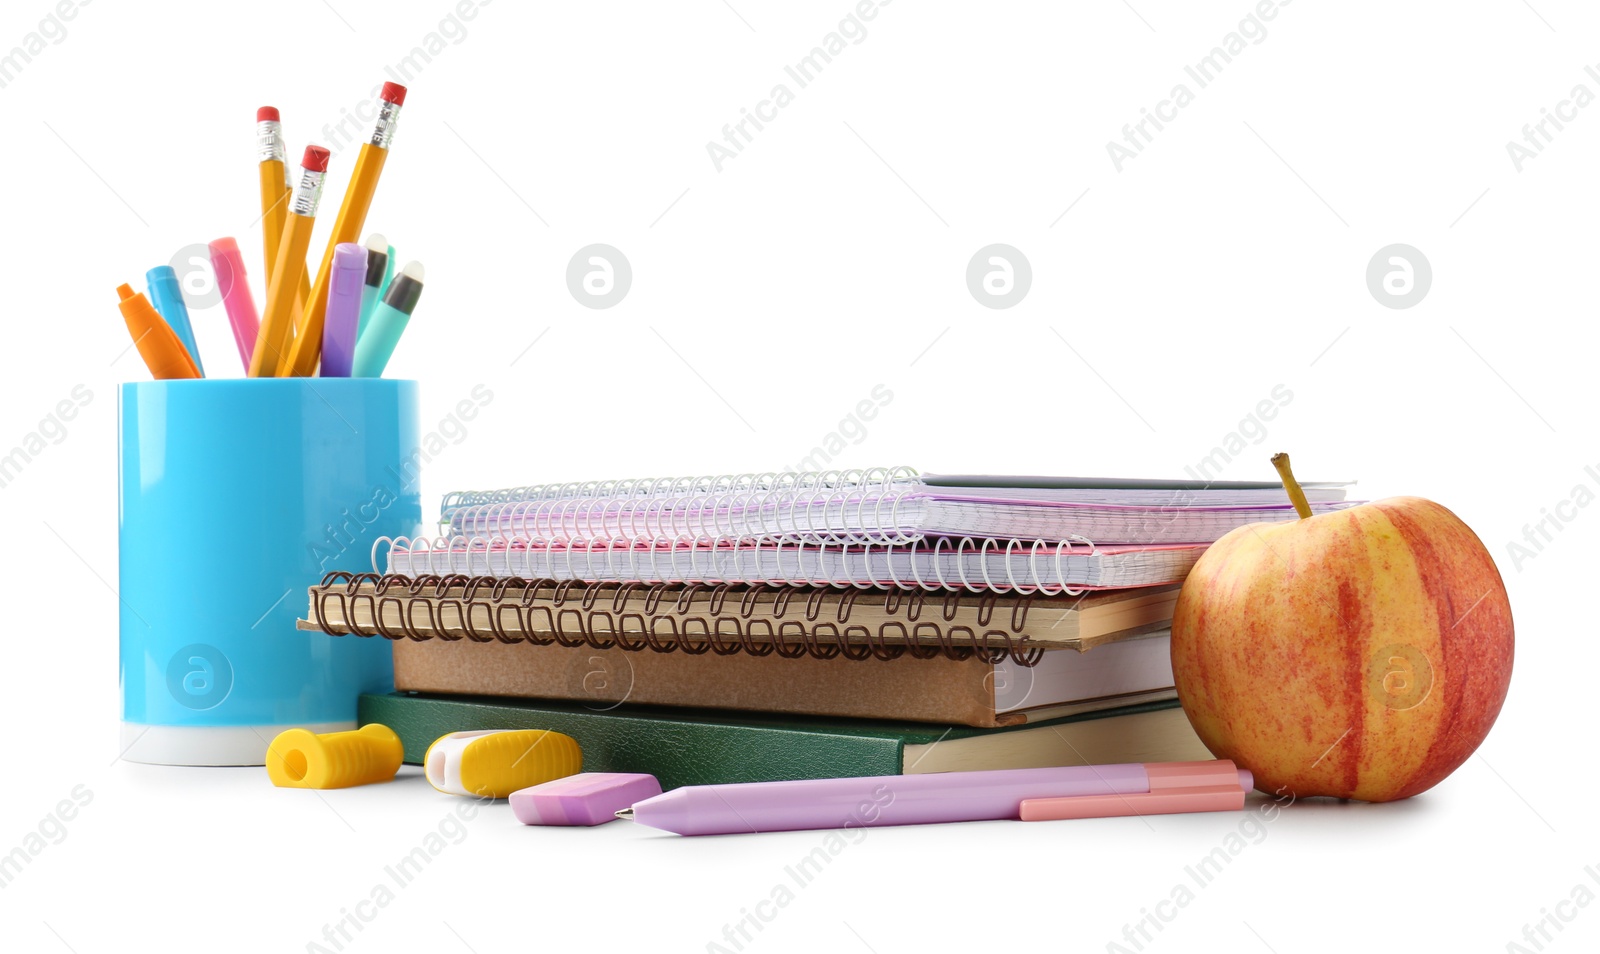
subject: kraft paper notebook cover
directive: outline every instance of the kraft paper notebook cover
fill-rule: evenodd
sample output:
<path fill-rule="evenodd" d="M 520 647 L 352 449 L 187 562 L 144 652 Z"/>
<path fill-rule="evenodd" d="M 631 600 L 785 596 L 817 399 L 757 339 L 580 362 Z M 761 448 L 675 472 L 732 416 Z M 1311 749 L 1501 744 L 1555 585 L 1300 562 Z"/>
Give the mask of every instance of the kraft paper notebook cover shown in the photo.
<path fill-rule="evenodd" d="M 1031 723 L 1140 702 L 1174 698 L 1169 635 L 1165 633 L 1118 641 L 1086 653 L 1064 650 L 1047 652 L 1036 667 L 1023 667 L 1009 661 L 898 658 L 860 663 L 842 658 L 668 654 L 464 640 L 397 640 L 394 644 L 395 688 L 437 694 L 484 695 L 572 701 L 599 710 L 619 703 L 821 716 L 890 719 L 990 727 Z"/>
<path fill-rule="evenodd" d="M 432 638 L 531 643 L 698 653 L 835 657 L 857 660 L 943 655 L 962 659 L 975 654 L 993 663 L 1007 656 L 1024 666 L 1036 664 L 1043 649 L 1085 649 L 1118 636 L 1147 631 L 1171 619 L 1177 587 L 1117 591 L 1078 597 L 1054 597 L 766 586 L 654 585 L 459 577 L 404 577 L 332 573 L 311 589 L 304 628 L 330 633 L 421 640 Z"/>
<path fill-rule="evenodd" d="M 583 749 L 583 769 L 589 772 L 642 772 L 655 775 L 666 790 L 684 785 L 1108 763 L 1199 760 L 1211 758 L 1174 700 L 1021 727 L 994 729 L 859 720 L 782 718 L 623 706 L 600 713 L 575 704 L 395 693 L 359 697 L 358 721 L 388 725 L 402 738 L 406 762 L 419 763 L 430 744 L 445 733 L 474 729 L 535 728 L 558 731 L 574 737 Z"/>

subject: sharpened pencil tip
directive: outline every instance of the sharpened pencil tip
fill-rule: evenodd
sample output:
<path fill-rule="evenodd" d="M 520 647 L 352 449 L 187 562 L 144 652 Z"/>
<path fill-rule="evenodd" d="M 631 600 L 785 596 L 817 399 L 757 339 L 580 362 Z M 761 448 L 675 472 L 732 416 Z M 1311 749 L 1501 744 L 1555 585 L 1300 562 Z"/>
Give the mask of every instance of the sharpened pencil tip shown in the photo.
<path fill-rule="evenodd" d="M 634 812 L 632 807 L 618 810 L 615 813 L 616 818 L 631 821 L 634 819 Z"/>

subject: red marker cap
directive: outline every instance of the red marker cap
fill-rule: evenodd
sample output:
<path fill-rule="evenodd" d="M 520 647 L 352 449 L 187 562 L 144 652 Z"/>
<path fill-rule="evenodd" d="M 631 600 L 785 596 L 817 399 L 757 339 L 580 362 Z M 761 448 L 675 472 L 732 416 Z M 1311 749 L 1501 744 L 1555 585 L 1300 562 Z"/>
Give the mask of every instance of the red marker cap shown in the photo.
<path fill-rule="evenodd" d="M 257 122 L 270 121 L 280 121 L 280 115 L 277 108 L 270 106 L 263 106 L 258 109 L 257 114 Z"/>
<path fill-rule="evenodd" d="M 380 99 L 398 106 L 403 106 L 407 92 L 407 87 L 391 82 L 385 82 L 380 93 Z"/>
<path fill-rule="evenodd" d="M 326 172 L 331 154 L 329 149 L 316 145 L 308 145 L 305 150 L 301 164 L 304 169 L 311 171 Z"/>

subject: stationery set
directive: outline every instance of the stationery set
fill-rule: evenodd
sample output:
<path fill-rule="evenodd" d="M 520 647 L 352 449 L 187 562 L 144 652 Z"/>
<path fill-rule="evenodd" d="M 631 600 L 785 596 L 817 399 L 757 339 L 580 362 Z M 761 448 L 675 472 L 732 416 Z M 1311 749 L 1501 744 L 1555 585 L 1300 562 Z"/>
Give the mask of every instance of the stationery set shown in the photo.
<path fill-rule="evenodd" d="M 1280 484 L 933 474 L 905 467 L 548 483 L 444 494 L 434 535 L 421 534 L 422 497 L 404 454 L 418 443 L 417 384 L 381 377 L 423 292 L 423 266 L 398 262 L 383 234 L 360 240 L 408 91 L 389 82 L 376 95 L 374 132 L 360 147 L 322 258 L 311 268 L 307 256 L 333 154 L 308 145 L 291 177 L 280 111 L 264 106 L 256 116 L 265 304 L 258 312 L 238 240 L 220 237 L 207 247 L 244 377 L 225 381 L 206 373 L 181 285 L 170 266 L 150 270 L 145 291 L 119 286 L 119 311 L 154 381 L 125 385 L 120 398 L 123 731 L 127 758 L 160 763 L 261 765 L 279 788 L 332 789 L 390 781 L 408 761 L 442 794 L 506 799 L 523 824 L 594 826 L 619 818 L 682 835 L 1012 819 L 1025 821 L 1241 808 L 1253 776 L 1229 761 L 1212 759 L 1176 702 L 1171 625 L 1182 582 L 1211 544 L 1234 529 L 1345 509 L 1345 484 L 1303 484 L 1291 503 Z M 173 526 L 234 526 L 199 545 Z"/>

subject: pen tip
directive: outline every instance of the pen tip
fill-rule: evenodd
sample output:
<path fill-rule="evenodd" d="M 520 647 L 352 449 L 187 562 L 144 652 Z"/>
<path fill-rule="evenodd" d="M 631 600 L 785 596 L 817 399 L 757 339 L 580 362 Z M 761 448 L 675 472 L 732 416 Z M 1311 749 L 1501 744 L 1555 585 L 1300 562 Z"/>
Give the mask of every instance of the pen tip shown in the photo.
<path fill-rule="evenodd" d="M 634 811 L 631 807 L 616 811 L 615 814 L 616 818 L 624 820 L 631 821 L 634 819 Z"/>
<path fill-rule="evenodd" d="M 132 298 L 135 294 L 130 285 L 126 283 L 118 286 L 117 291 L 119 296 L 119 300 L 126 300 Z"/>

